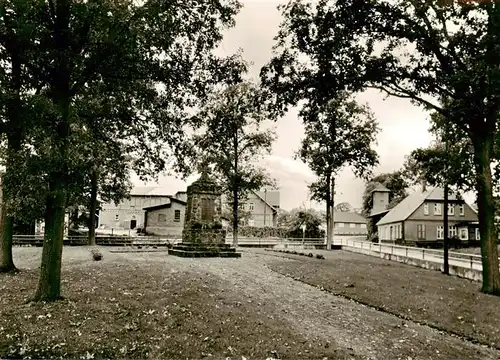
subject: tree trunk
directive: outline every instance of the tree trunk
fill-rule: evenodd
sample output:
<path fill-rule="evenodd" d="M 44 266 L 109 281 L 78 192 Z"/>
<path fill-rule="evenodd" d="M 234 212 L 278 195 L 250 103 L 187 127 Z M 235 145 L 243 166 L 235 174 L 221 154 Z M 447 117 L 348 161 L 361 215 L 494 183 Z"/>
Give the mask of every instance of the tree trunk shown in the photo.
<path fill-rule="evenodd" d="M 331 178 L 328 174 L 326 180 L 327 184 L 327 188 L 326 197 L 327 198 L 326 205 L 326 222 L 327 226 L 326 233 L 326 237 L 327 241 L 326 242 L 326 248 L 328 251 L 329 247 L 329 244 L 331 244 L 331 234 L 332 228 L 330 227 L 331 221 L 331 201 L 330 188 L 330 184 Z"/>
<path fill-rule="evenodd" d="M 238 214 L 238 209 L 239 205 L 238 198 L 238 192 L 236 188 L 234 188 L 233 191 L 233 246 L 236 247 L 238 246 L 238 223 L 239 219 Z"/>
<path fill-rule="evenodd" d="M 15 161 L 12 155 L 20 150 L 20 133 L 13 137 L 8 135 L 7 154 L 7 165 L 6 163 L 4 178 L 2 182 L 2 199 L 0 219 L 0 229 L 1 233 L 0 244 L 0 273 L 5 272 L 17 271 L 13 261 L 12 247 L 13 241 L 13 228 L 14 218 L 8 214 L 7 206 L 7 202 L 11 195 L 10 190 L 12 181 L 11 177 L 15 162 Z M 11 131 L 15 131 L 18 129 L 14 129 Z"/>
<path fill-rule="evenodd" d="M 494 135 L 494 131 L 490 134 L 473 138 L 474 154 L 474 159 L 476 175 L 477 204 L 478 208 L 482 263 L 482 275 L 483 279 L 482 292 L 490 294 L 500 295 L 500 277 L 497 244 L 496 227 L 495 229 L 494 216 L 495 208 L 492 189 L 492 177 L 490 165 L 491 161 L 491 152 L 493 147 Z"/>
<path fill-rule="evenodd" d="M 58 118 L 53 123 L 55 133 L 52 139 L 52 151 L 57 162 L 53 166 L 49 174 L 49 192 L 46 203 L 45 220 L 45 230 L 39 282 L 34 301 L 53 301 L 60 298 L 61 263 L 64 231 L 65 211 L 67 204 L 68 158 L 68 141 L 70 133 L 71 71 L 72 63 L 69 50 L 71 46 L 69 39 L 71 31 L 69 27 L 72 1 L 68 0 L 59 0 L 56 5 L 53 35 L 55 48 L 54 58 L 55 70 L 50 81 L 50 98 L 59 111 Z"/>
<path fill-rule="evenodd" d="M 94 168 L 91 173 L 91 193 L 89 213 L 89 222 L 88 226 L 89 232 L 88 244 L 91 246 L 96 246 L 95 230 L 96 226 L 95 216 L 97 208 L 97 203 L 98 181 L 98 173 Z"/>
<path fill-rule="evenodd" d="M 6 202 L 2 200 L 1 211 L 1 215 L 0 222 L 1 232 L 0 255 L 0 273 L 9 272 L 13 272 L 17 270 L 14 264 L 13 259 L 12 250 L 13 222 L 13 218 L 7 215 L 7 209 Z M 2 186 L 3 199 L 5 199 L 5 191 Z"/>
<path fill-rule="evenodd" d="M 335 179 L 333 175 L 331 177 L 331 187 L 330 194 L 331 198 L 330 205 L 330 217 L 331 215 L 330 222 L 330 233 L 329 246 L 327 246 L 327 249 L 331 250 L 333 244 L 334 238 L 334 218 L 335 220 L 334 211 L 334 205 L 335 183 Z"/>
<path fill-rule="evenodd" d="M 63 242 L 64 223 L 66 200 L 66 194 L 63 182 L 59 179 L 54 179 L 50 187 L 51 193 L 46 203 L 45 222 L 45 231 L 39 282 L 34 301 L 53 301 L 61 298 L 60 292 L 61 276 L 61 266 Z"/>

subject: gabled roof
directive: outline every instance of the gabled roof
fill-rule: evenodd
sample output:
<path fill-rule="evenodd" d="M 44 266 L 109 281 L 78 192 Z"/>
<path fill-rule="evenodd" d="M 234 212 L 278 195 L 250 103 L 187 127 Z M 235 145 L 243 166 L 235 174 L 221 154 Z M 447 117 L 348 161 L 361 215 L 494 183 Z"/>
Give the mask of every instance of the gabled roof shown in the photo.
<path fill-rule="evenodd" d="M 278 211 L 277 208 L 276 208 L 263 198 L 257 191 L 253 191 L 254 194 L 266 204 L 274 211 L 276 212 Z"/>
<path fill-rule="evenodd" d="M 408 196 L 404 199 L 397 205 L 388 212 L 376 225 L 380 225 L 392 223 L 406 220 L 423 202 L 427 200 L 432 201 L 444 201 L 444 190 L 441 188 L 433 188 L 429 190 L 424 192 L 418 191 Z M 449 194 L 449 200 L 454 201 L 458 200 L 455 194 Z"/>
<path fill-rule="evenodd" d="M 158 210 L 171 207 L 171 203 L 174 202 L 178 203 L 185 206 L 187 205 L 187 203 L 181 200 L 169 196 L 170 200 L 170 202 L 168 203 L 157 205 L 146 207 L 143 208 L 143 210 L 150 211 Z"/>
<path fill-rule="evenodd" d="M 375 188 L 370 192 L 376 192 L 374 191 L 383 192 L 389 192 L 391 191 L 382 184 L 377 182 Z"/>
<path fill-rule="evenodd" d="M 367 223 L 367 219 L 365 218 L 361 215 L 357 213 L 353 212 L 345 212 L 335 211 L 334 214 L 334 222 L 343 223 Z"/>
<path fill-rule="evenodd" d="M 379 210 L 375 211 L 372 209 L 369 215 L 369 217 L 373 217 L 374 216 L 388 213 L 391 210 L 389 209 Z"/>

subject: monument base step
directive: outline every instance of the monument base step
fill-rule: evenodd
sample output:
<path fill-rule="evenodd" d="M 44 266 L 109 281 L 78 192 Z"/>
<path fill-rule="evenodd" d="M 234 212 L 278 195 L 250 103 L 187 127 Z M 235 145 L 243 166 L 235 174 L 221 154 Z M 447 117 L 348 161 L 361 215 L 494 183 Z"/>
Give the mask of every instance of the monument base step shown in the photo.
<path fill-rule="evenodd" d="M 190 243 L 179 243 L 181 244 L 174 245 L 172 249 L 169 249 L 168 254 L 170 255 L 182 257 L 213 257 L 236 258 L 240 258 L 242 253 L 237 253 L 235 248 L 231 248 L 229 244 L 212 244 Z"/>

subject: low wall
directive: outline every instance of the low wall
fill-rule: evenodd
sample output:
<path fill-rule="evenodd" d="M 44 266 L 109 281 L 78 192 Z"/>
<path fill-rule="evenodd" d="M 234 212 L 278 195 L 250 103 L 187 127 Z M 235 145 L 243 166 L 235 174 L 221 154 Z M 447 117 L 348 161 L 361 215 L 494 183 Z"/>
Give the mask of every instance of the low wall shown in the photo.
<path fill-rule="evenodd" d="M 380 253 L 380 252 L 368 249 L 362 249 L 343 245 L 342 249 L 349 251 L 382 258 L 383 259 L 404 263 L 409 265 L 421 267 L 426 269 L 438 271 L 443 271 L 443 264 L 440 262 L 410 258 L 400 255 Z M 475 281 L 482 281 L 482 272 L 478 270 L 465 268 L 451 265 L 449 265 L 449 274 Z"/>

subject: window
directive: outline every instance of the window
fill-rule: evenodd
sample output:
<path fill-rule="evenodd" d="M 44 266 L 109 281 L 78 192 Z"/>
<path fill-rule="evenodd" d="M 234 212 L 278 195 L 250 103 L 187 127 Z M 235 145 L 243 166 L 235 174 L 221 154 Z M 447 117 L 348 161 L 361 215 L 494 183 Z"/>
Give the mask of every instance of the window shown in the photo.
<path fill-rule="evenodd" d="M 460 212 L 460 216 L 464 216 L 465 214 L 465 208 L 464 204 L 462 204 L 459 206 Z"/>
<path fill-rule="evenodd" d="M 444 239 L 444 227 L 442 226 L 438 226 L 437 229 L 437 238 L 438 240 L 443 239 Z"/>
<path fill-rule="evenodd" d="M 449 235 L 448 233 L 449 238 L 456 237 L 457 235 L 457 230 L 456 226 L 449 226 Z"/>
<path fill-rule="evenodd" d="M 179 210 L 175 210 L 174 213 L 174 221 L 176 222 L 180 222 L 181 216 L 181 211 Z"/>
<path fill-rule="evenodd" d="M 479 228 L 476 228 L 475 232 L 476 238 L 476 240 L 480 240 L 480 233 Z"/>
<path fill-rule="evenodd" d="M 429 215 L 429 205 L 430 204 L 426 203 L 424 205 L 424 215 Z"/>
<path fill-rule="evenodd" d="M 354 223 L 350 223 L 350 228 L 355 228 L 356 224 Z"/>
<path fill-rule="evenodd" d="M 166 222 L 166 214 L 158 214 L 158 221 L 159 223 Z"/>
<path fill-rule="evenodd" d="M 441 204 L 439 203 L 435 203 L 434 206 L 434 215 L 441 215 Z"/>
<path fill-rule="evenodd" d="M 341 222 L 339 222 L 338 225 L 339 229 L 341 227 L 344 227 L 345 224 Z"/>
<path fill-rule="evenodd" d="M 255 226 L 255 222 L 254 219 L 249 219 L 248 222 L 248 226 L 252 226 L 251 227 Z"/>
<path fill-rule="evenodd" d="M 254 210 L 254 203 L 250 203 L 249 206 L 249 210 L 252 211 Z"/>
<path fill-rule="evenodd" d="M 454 208 L 455 208 L 454 204 L 448 204 L 448 215 L 454 216 Z"/>
<path fill-rule="evenodd" d="M 425 240 L 426 238 L 426 229 L 424 224 L 418 224 L 417 227 L 417 238 L 420 240 Z M 438 239 L 439 237 L 439 227 L 438 229 Z"/>
<path fill-rule="evenodd" d="M 115 217 L 115 221 L 119 221 L 119 214 L 116 214 Z"/>
<path fill-rule="evenodd" d="M 460 239 L 463 240 L 468 240 L 468 232 L 467 228 L 461 228 L 460 231 Z"/>
<path fill-rule="evenodd" d="M 366 229 L 366 224 L 361 224 L 361 228 L 364 229 Z"/>

